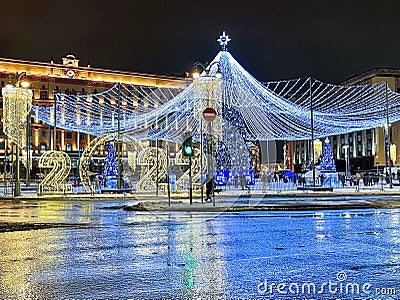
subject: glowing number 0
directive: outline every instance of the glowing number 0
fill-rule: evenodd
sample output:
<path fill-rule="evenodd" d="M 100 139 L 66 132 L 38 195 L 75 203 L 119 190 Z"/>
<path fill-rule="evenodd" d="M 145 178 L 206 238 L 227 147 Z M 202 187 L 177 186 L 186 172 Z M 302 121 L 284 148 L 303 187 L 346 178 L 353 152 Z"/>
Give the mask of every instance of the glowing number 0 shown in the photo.
<path fill-rule="evenodd" d="M 38 164 L 39 168 L 46 168 L 51 170 L 39 185 L 39 193 L 63 193 L 72 191 L 72 184 L 62 184 L 65 180 L 70 172 L 71 168 L 71 162 L 70 158 L 67 153 L 60 151 L 55 151 L 51 150 L 43 153 L 39 160 Z"/>

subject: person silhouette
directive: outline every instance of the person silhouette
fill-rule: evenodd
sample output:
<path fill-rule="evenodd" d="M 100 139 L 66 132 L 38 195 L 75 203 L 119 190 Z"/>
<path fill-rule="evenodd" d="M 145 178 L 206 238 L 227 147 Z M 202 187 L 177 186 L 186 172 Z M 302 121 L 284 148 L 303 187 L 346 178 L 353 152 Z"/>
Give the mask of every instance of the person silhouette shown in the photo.
<path fill-rule="evenodd" d="M 214 182 L 213 178 L 211 178 L 207 181 L 206 186 L 206 197 L 205 201 L 209 201 L 209 200 L 211 201 L 212 200 L 211 195 L 214 188 Z"/>

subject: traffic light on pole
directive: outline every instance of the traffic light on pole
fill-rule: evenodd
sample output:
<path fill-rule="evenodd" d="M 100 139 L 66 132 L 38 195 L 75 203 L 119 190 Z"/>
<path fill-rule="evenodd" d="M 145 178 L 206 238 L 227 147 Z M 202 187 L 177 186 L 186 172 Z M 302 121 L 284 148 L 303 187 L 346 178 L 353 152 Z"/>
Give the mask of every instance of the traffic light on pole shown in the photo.
<path fill-rule="evenodd" d="M 192 145 L 192 137 L 188 137 L 183 143 L 182 147 L 184 156 L 192 156 L 194 155 L 194 151 Z"/>

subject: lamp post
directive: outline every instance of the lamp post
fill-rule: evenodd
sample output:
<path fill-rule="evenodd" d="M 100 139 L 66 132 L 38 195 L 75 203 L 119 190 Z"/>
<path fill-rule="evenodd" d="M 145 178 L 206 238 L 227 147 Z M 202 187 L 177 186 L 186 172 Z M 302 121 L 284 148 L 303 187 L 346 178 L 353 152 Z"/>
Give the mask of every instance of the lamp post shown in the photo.
<path fill-rule="evenodd" d="M 28 126 L 27 122 L 21 122 L 21 120 L 25 120 L 29 112 L 32 101 L 32 91 L 28 89 L 29 83 L 25 81 L 21 81 L 22 76 L 26 76 L 26 72 L 18 73 L 9 75 L 9 84 L 2 89 L 3 99 L 3 110 L 4 114 L 3 129 L 4 133 L 8 136 L 14 144 L 12 149 L 15 149 L 16 159 L 16 179 L 14 192 L 14 196 L 20 196 L 20 173 L 19 175 L 20 167 L 19 156 L 20 148 L 25 148 L 26 130 L 25 126 Z"/>
<path fill-rule="evenodd" d="M 385 137 L 385 154 L 386 166 L 386 170 L 389 170 L 389 188 L 393 188 L 391 165 L 392 165 L 390 158 L 390 146 L 391 142 L 390 135 L 390 130 L 389 109 L 388 88 L 388 84 L 386 82 L 385 88 L 386 108 L 386 116 Z"/>
<path fill-rule="evenodd" d="M 4 181 L 3 179 L 4 196 L 8 195 L 7 194 L 7 187 L 6 176 L 7 170 L 6 166 L 7 162 L 7 139 L 5 135 L 4 139 L 2 138 L 0 138 L 0 142 L 4 142 L 4 159 L 3 163 L 4 163 L 3 167 Z"/>
<path fill-rule="evenodd" d="M 212 122 L 216 119 L 219 99 L 212 99 L 217 93 L 214 89 L 218 84 L 219 87 L 222 76 L 220 69 L 220 65 L 218 61 L 215 61 L 207 66 L 197 61 L 194 65 L 195 71 L 193 74 L 194 83 L 198 97 L 202 100 L 197 107 L 199 107 L 199 115 L 201 112 L 200 121 L 200 142 L 201 152 L 200 150 L 201 173 L 202 175 L 203 132 L 203 118 L 207 125 L 207 145 L 206 149 L 207 167 L 207 180 L 213 180 L 214 167 L 212 155 Z M 216 65 L 218 70 L 211 76 L 211 70 L 214 65 Z M 214 206 L 215 204 L 215 197 L 214 199 Z M 203 201 L 203 195 L 202 197 L 202 203 Z M 202 71 L 202 74 L 199 72 Z"/>
<path fill-rule="evenodd" d="M 345 156 L 346 168 L 345 175 L 347 179 L 349 176 L 349 145 L 344 145 L 343 148 L 345 151 Z"/>
<path fill-rule="evenodd" d="M 312 84 L 312 79 L 310 76 L 309 81 L 309 92 L 310 102 L 310 106 L 311 132 L 311 142 L 312 152 L 311 150 L 312 156 L 312 167 L 313 185 L 314 190 L 315 188 L 316 177 L 315 170 L 315 155 L 314 150 L 315 152 L 314 137 L 314 120 L 313 103 Z"/>
<path fill-rule="evenodd" d="M 121 188 L 121 149 L 122 151 L 121 144 L 121 127 L 120 123 L 121 115 L 120 107 L 121 105 L 121 83 L 118 83 L 118 107 L 117 105 L 118 113 L 118 125 L 117 151 L 118 156 L 117 165 L 118 172 L 117 183 L 117 187 L 119 191 Z"/>
<path fill-rule="evenodd" d="M 27 158 L 26 165 L 26 187 L 29 187 L 30 185 L 30 170 L 31 166 L 30 162 L 31 158 L 30 140 L 31 132 L 31 113 L 30 111 L 27 117 L 27 125 L 26 132 L 27 136 L 26 153 Z"/>

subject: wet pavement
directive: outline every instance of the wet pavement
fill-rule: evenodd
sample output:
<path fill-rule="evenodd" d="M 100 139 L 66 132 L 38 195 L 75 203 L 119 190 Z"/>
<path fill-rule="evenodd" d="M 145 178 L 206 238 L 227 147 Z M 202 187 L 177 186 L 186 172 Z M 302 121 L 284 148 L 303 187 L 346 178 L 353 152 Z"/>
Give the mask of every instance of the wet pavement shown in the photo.
<path fill-rule="evenodd" d="M 0 233 L 0 299 L 400 299 L 400 209 L 373 209 L 321 211 L 263 212 L 231 212 L 217 213 L 195 212 L 139 212 L 122 210 L 123 206 L 136 202 L 114 201 L 23 201 L 18 203 L 0 202 L 0 220 L 6 230 Z"/>

